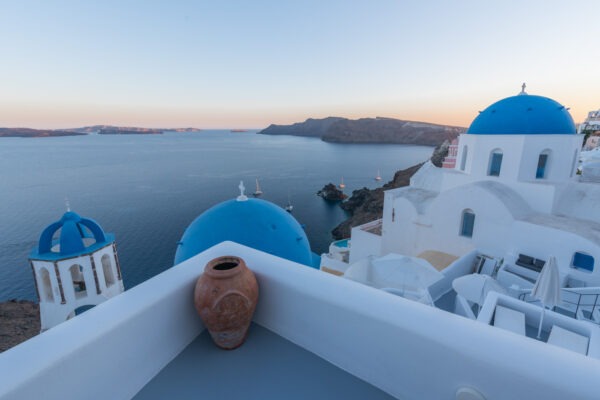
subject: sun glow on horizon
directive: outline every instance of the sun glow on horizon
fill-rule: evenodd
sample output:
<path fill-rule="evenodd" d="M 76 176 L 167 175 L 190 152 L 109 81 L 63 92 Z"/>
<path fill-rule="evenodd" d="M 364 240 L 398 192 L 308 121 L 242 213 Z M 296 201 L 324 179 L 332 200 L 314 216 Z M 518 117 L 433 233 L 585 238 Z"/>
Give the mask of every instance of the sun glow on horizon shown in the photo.
<path fill-rule="evenodd" d="M 600 56 L 591 50 L 600 34 L 600 25 L 586 25 L 586 29 L 563 29 L 567 21 L 577 20 L 582 10 L 600 12 L 600 3 L 590 0 L 567 2 L 533 0 L 524 4 L 454 2 L 434 1 L 435 5 L 385 0 L 376 4 L 348 4 L 340 0 L 325 3 L 314 1 L 285 4 L 271 0 L 236 5 L 156 2 L 122 3 L 110 0 L 102 3 L 73 3 L 69 7 L 43 3 L 30 7 L 27 1 L 6 4 L 0 17 L 0 45 L 4 51 L 0 71 L 7 78 L 0 93 L 0 127 L 24 127 L 54 129 L 101 124 L 144 127 L 263 128 L 271 124 L 289 124 L 311 118 L 338 116 L 354 119 L 377 116 L 467 127 L 481 109 L 502 98 L 518 93 L 522 81 L 528 82 L 528 92 L 549 97 L 569 107 L 575 122 L 582 122 L 589 111 L 600 108 L 596 95 L 600 88 L 595 69 Z"/>

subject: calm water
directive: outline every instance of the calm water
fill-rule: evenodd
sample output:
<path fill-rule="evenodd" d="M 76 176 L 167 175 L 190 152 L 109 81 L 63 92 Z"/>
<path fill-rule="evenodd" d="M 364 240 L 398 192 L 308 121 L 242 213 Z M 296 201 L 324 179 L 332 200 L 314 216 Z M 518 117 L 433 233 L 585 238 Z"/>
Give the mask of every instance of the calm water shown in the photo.
<path fill-rule="evenodd" d="M 294 205 L 294 216 L 305 226 L 313 251 L 319 254 L 325 251 L 331 239 L 330 230 L 346 217 L 339 207 L 327 203 L 314 194 L 327 182 L 338 183 L 343 175 L 347 193 L 364 186 L 373 188 L 391 179 L 395 171 L 427 159 L 432 151 L 430 147 L 391 145 L 356 145 L 330 144 L 311 138 L 279 137 L 221 131 L 204 131 L 197 133 L 170 133 L 162 135 L 120 136 L 91 136 L 25 139 L 17 138 L 0 138 L 0 301 L 14 298 L 35 299 L 33 279 L 27 259 L 43 228 L 61 217 L 65 210 L 65 197 L 69 198 L 73 210 L 84 216 L 96 219 L 106 231 L 115 233 L 126 289 L 134 286 L 172 266 L 176 244 L 191 221 L 214 204 L 237 196 L 239 181 L 243 179 L 249 192 L 253 191 L 255 178 L 259 178 L 264 199 L 283 205 L 287 204 L 288 192 Z M 373 180 L 379 168 L 383 178 L 380 184 Z"/>

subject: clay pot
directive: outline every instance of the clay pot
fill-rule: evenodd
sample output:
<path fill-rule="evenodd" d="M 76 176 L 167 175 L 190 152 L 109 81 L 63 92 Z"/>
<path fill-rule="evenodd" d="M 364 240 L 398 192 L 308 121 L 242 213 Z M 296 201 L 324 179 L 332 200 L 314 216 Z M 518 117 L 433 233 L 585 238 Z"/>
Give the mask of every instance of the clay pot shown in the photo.
<path fill-rule="evenodd" d="M 234 349 L 243 344 L 258 300 L 258 284 L 253 273 L 241 258 L 233 256 L 222 256 L 214 259 L 207 263 L 203 273 L 196 283 L 194 295 L 194 303 L 197 311 L 216 345 L 224 349 Z"/>

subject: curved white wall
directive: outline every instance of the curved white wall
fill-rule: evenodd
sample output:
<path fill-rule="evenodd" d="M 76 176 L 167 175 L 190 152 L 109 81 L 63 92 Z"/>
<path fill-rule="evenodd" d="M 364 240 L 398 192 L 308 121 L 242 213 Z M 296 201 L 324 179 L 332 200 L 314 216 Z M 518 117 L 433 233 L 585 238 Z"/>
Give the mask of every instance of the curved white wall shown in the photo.
<path fill-rule="evenodd" d="M 3 383 L 0 387 L 0 399 L 69 398 L 104 399 L 129 399 L 204 329 L 193 307 L 192 294 L 194 285 L 206 262 L 217 256 L 234 254 L 242 257 L 257 276 L 261 293 L 254 321 L 333 364 L 399 398 L 414 399 L 453 399 L 458 388 L 466 386 L 475 388 L 489 399 L 513 399 L 533 397 L 547 399 L 592 399 L 597 397 L 599 361 L 383 292 L 372 288 L 226 241 L 67 322 L 1 354 L 0 361 Z M 271 384 L 266 376 L 262 384 Z M 83 365 L 81 360 L 93 361 Z"/>

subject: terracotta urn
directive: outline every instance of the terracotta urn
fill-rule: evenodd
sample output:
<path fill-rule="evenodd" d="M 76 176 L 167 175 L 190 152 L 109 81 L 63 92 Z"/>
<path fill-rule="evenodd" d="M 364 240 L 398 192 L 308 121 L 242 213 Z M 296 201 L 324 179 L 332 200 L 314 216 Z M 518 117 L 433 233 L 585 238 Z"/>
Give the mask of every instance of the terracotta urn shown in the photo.
<path fill-rule="evenodd" d="M 258 284 L 252 271 L 248 269 L 243 259 L 233 256 L 222 256 L 214 259 L 207 263 L 203 273 L 198 280 L 195 287 L 194 300 L 196 309 L 216 345 L 224 349 L 234 349 L 243 344 L 254 313 L 258 297 Z"/>

